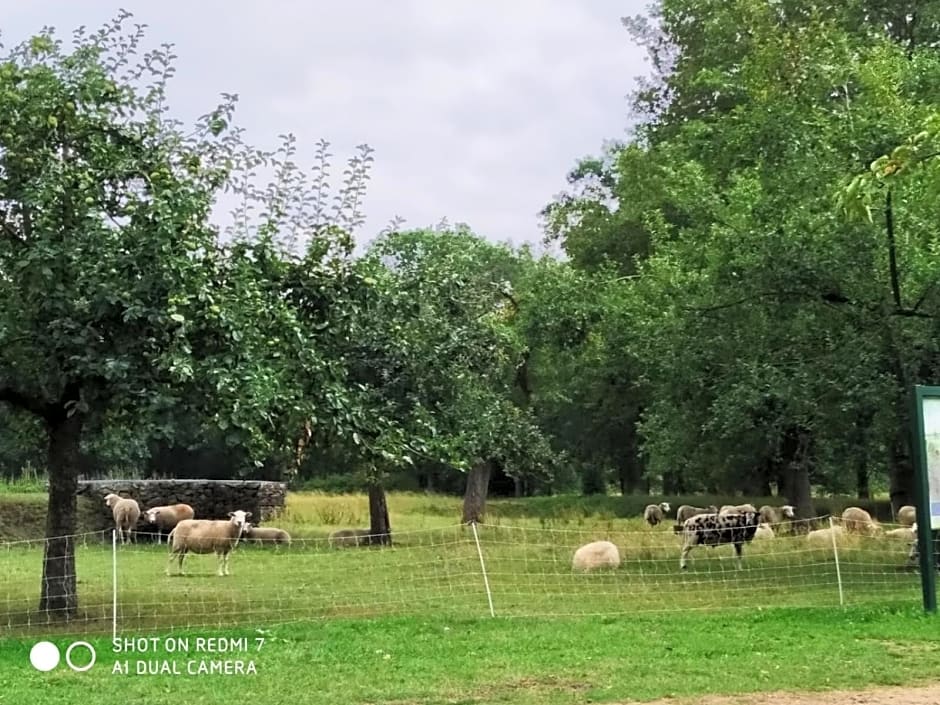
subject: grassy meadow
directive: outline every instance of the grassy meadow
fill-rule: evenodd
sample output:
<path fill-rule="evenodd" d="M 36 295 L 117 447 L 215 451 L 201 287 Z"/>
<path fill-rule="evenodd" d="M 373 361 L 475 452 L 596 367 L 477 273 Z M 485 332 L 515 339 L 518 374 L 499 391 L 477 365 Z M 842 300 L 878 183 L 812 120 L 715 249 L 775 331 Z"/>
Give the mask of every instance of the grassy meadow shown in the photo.
<path fill-rule="evenodd" d="M 278 523 L 295 537 L 290 547 L 240 545 L 231 560 L 232 576 L 216 578 L 214 556 L 189 556 L 186 576 L 165 577 L 166 547 L 145 543 L 118 547 L 118 637 L 198 637 L 265 638 L 261 652 L 217 654 L 161 652 L 118 654 L 111 649 L 112 552 L 97 533 L 77 537 L 76 555 L 82 617 L 64 627 L 37 613 L 42 542 L 0 542 L 4 579 L 0 602 L 0 693 L 15 694 L 16 702 L 112 704 L 172 696 L 184 685 L 187 703 L 218 703 L 237 697 L 260 703 L 505 703 L 541 705 L 649 700 L 657 697 L 792 689 L 826 689 L 926 682 L 936 678 L 940 646 L 936 618 L 921 613 L 918 574 L 903 568 L 907 544 L 884 538 L 850 538 L 839 542 L 842 608 L 832 545 L 811 546 L 803 535 L 781 535 L 746 546 L 744 570 L 736 571 L 730 546 L 695 549 L 688 573 L 678 572 L 678 539 L 668 525 L 651 528 L 610 502 L 557 498 L 557 502 L 514 500 L 492 501 L 486 525 L 478 527 L 479 550 L 471 528 L 459 526 L 459 498 L 394 493 L 388 496 L 395 546 L 333 549 L 325 538 L 334 529 L 367 526 L 368 508 L 365 496 L 292 493 Z M 65 647 L 75 638 L 87 639 L 98 651 L 92 670 L 79 674 L 62 665 L 46 674 L 29 666 L 28 651 L 39 637 Z M 624 562 L 620 568 L 582 575 L 571 570 L 571 554 L 582 543 L 599 538 L 616 542 Z M 189 675 L 188 665 L 212 659 L 253 661 L 255 674 Z M 483 554 L 495 615 L 491 617 L 479 554 Z M 20 509 L 24 522 L 40 500 L 33 495 Z M 147 674 L 170 663 L 181 673 Z M 0 502 L 12 503 L 16 493 L 4 493 Z M 115 672 L 126 660 L 131 674 Z"/>

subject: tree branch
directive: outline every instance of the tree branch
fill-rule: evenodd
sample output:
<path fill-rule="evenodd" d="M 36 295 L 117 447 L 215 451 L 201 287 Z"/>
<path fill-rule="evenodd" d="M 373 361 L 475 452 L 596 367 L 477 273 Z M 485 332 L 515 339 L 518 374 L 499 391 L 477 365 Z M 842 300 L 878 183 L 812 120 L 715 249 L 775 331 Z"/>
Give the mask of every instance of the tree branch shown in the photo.
<path fill-rule="evenodd" d="M 897 311 L 903 310 L 900 288 L 896 246 L 892 200 L 892 191 L 888 189 L 885 200 L 885 217 L 889 264 L 890 282 L 895 307 Z"/>
<path fill-rule="evenodd" d="M 28 411 L 40 417 L 45 418 L 47 411 L 47 404 L 41 401 L 26 395 L 11 387 L 0 387 L 0 402 L 6 402 L 11 405 L 22 410 Z"/>

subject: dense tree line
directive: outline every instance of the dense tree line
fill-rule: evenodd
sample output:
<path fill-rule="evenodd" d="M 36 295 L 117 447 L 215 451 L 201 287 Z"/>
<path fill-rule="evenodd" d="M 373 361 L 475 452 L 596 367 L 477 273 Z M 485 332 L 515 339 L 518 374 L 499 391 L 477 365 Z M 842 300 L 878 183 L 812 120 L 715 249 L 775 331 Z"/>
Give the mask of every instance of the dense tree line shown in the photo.
<path fill-rule="evenodd" d="M 543 210 L 547 239 L 562 245 L 565 259 L 489 241 L 464 227 L 408 230 L 395 222 L 358 255 L 353 248 L 372 157 L 367 145 L 348 161 L 339 187 L 331 188 L 329 145 L 321 142 L 312 171 L 299 167 L 292 136 L 271 153 L 245 145 L 230 95 L 188 130 L 168 116 L 165 98 L 174 58 L 167 47 L 145 52 L 141 30 L 128 31 L 126 14 L 96 34 L 77 31 L 69 47 L 46 31 L 0 57 L 0 405 L 0 460 L 8 477 L 28 463 L 49 472 L 49 538 L 75 533 L 75 486 L 81 474 L 202 475 L 283 478 L 299 483 L 335 475 L 370 492 L 373 533 L 391 541 L 384 489 L 399 485 L 466 493 L 464 520 L 480 519 L 490 487 L 521 494 L 562 491 L 769 494 L 775 489 L 809 516 L 813 489 L 866 495 L 886 484 L 896 506 L 911 496 L 910 391 L 938 377 L 938 210 L 940 133 L 940 15 L 924 3 L 661 0 L 650 17 L 624 20 L 634 40 L 648 47 L 653 71 L 632 97 L 636 123 L 630 139 L 574 166 L 569 189 Z M 47 541 L 42 608 L 68 615 L 77 608 L 73 547 L 66 537 Z M 210 217 L 221 193 L 234 192 L 240 204 L 223 230 Z M 267 187 L 254 181 L 259 169 L 274 175 Z"/>

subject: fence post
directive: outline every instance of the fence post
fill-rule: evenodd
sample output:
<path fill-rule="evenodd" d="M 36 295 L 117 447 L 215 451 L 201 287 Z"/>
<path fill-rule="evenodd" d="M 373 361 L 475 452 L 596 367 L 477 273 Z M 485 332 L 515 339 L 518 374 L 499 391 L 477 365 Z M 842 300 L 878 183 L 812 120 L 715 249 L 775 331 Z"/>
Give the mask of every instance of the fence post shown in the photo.
<path fill-rule="evenodd" d="M 488 601 L 489 609 L 491 617 L 495 617 L 495 614 L 492 597 L 482 550 L 477 530 L 477 521 L 472 521 L 471 525 L 480 562 L 483 579 Z"/>
<path fill-rule="evenodd" d="M 832 516 L 829 517 L 830 531 L 832 540 L 837 578 L 840 607 L 844 607 L 844 596 L 840 565 L 835 528 L 836 528 Z"/>
<path fill-rule="evenodd" d="M 112 638 L 117 638 L 117 626 L 118 616 L 117 612 L 118 606 L 117 581 L 117 533 L 116 529 L 112 529 L 112 612 Z"/>

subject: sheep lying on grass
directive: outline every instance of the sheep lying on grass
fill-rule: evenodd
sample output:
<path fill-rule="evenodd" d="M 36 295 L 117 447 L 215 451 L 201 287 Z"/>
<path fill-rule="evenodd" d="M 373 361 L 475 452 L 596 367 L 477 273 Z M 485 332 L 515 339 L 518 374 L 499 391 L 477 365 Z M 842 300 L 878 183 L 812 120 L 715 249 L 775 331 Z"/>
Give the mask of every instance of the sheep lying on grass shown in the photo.
<path fill-rule="evenodd" d="M 191 519 L 180 521 L 169 535 L 170 551 L 165 574 L 170 575 L 170 565 L 174 558 L 178 558 L 179 574 L 184 575 L 183 562 L 187 552 L 203 554 L 215 552 L 218 557 L 218 576 L 229 575 L 229 557 L 244 532 L 250 530 L 249 519 L 252 513 L 239 510 L 229 513 L 230 520 L 199 520 Z"/>
<path fill-rule="evenodd" d="M 916 510 L 914 506 L 909 505 L 905 505 L 898 510 L 897 517 L 897 523 L 903 526 L 908 527 L 914 525 L 916 521 Z"/>
<path fill-rule="evenodd" d="M 331 533 L 329 537 L 330 545 L 335 548 L 352 547 L 363 545 L 369 545 L 370 541 L 370 530 L 366 529 L 341 529 Z"/>
<path fill-rule="evenodd" d="M 251 527 L 246 534 L 246 538 L 265 545 L 276 545 L 285 544 L 290 545 L 291 539 L 290 534 L 285 530 L 274 527 Z"/>
<path fill-rule="evenodd" d="M 843 512 L 841 516 L 843 526 L 847 532 L 867 535 L 872 536 L 878 535 L 882 530 L 879 524 L 873 520 L 870 514 L 865 510 L 858 507 L 848 507 Z"/>
<path fill-rule="evenodd" d="M 718 509 L 714 504 L 704 508 L 696 507 L 689 505 L 681 505 L 677 510 L 676 519 L 676 523 L 681 526 L 686 520 L 694 516 L 705 514 L 718 514 Z"/>
<path fill-rule="evenodd" d="M 572 561 L 572 569 L 578 571 L 588 571 L 606 568 L 618 568 L 621 563 L 620 553 L 616 545 L 608 541 L 596 541 L 582 546 L 575 551 Z"/>
<path fill-rule="evenodd" d="M 684 538 L 680 556 L 680 569 L 686 570 L 689 552 L 697 545 L 706 545 L 712 547 L 723 544 L 734 544 L 738 570 L 742 568 L 742 554 L 743 544 L 752 541 L 757 530 L 760 520 L 759 513 L 755 512 L 698 515 L 686 520 L 681 527 L 676 526 L 677 534 L 680 530 Z"/>
<path fill-rule="evenodd" d="M 723 505 L 718 512 L 720 516 L 730 514 L 757 513 L 757 509 L 751 504 L 744 504 L 740 505 Z"/>
<path fill-rule="evenodd" d="M 116 494 L 111 493 L 104 498 L 106 505 L 111 509 L 117 531 L 122 543 L 126 545 L 127 541 L 136 542 L 134 534 L 141 512 L 138 504 L 134 499 L 123 498 Z"/>
<path fill-rule="evenodd" d="M 843 526 L 837 525 L 827 528 L 812 530 L 805 535 L 808 542 L 814 545 L 831 547 L 834 537 L 837 541 L 845 536 L 846 532 Z"/>
<path fill-rule="evenodd" d="M 158 544 L 162 543 L 162 535 L 164 531 L 169 532 L 182 520 L 193 519 L 195 513 L 193 509 L 189 504 L 179 504 L 154 507 L 147 509 L 144 513 L 145 520 L 148 524 L 155 525 L 157 530 Z"/>
<path fill-rule="evenodd" d="M 668 502 L 664 502 L 657 505 L 648 505 L 644 511 L 644 520 L 651 526 L 655 526 L 662 522 L 665 514 L 669 512 L 671 508 Z"/>

